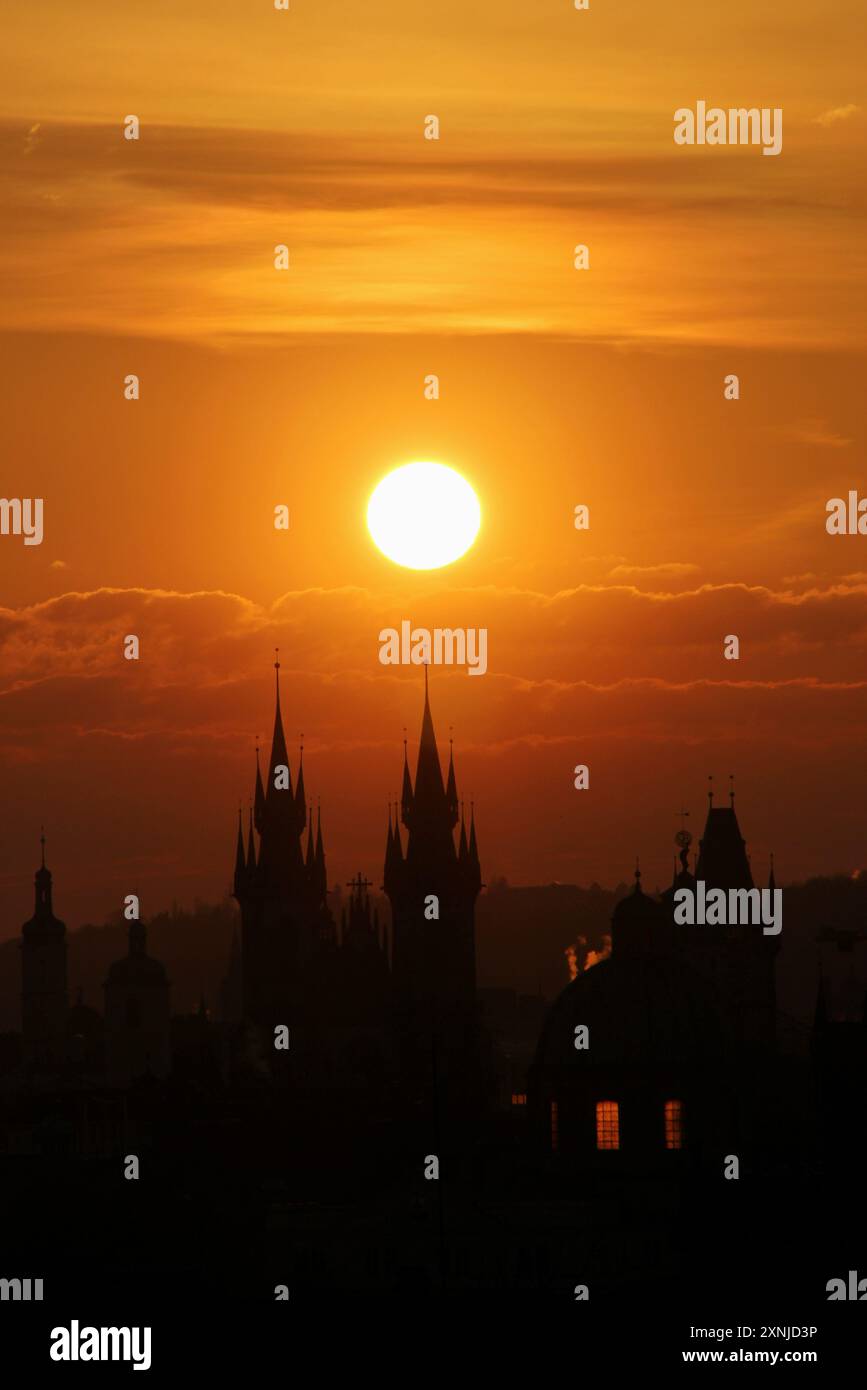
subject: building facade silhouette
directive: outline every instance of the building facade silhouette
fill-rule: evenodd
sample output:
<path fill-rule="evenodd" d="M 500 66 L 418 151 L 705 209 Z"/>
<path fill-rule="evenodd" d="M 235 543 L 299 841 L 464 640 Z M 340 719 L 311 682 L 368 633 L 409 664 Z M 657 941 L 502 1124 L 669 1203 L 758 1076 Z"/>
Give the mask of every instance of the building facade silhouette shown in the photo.
<path fill-rule="evenodd" d="M 401 810 L 389 808 L 382 885 L 391 909 L 390 928 L 381 923 L 367 891 L 374 886 L 359 873 L 352 883 L 338 933 L 329 904 L 321 817 L 307 810 L 302 756 L 294 789 L 283 727 L 278 662 L 274 730 L 264 780 L 257 760 L 254 803 L 245 839 L 239 814 L 233 888 L 241 913 L 240 944 L 234 946 L 223 989 L 227 1010 L 266 1032 L 301 1019 L 307 1040 L 318 1034 L 324 1054 L 336 1038 L 370 1041 L 370 1029 L 393 1036 L 422 1031 L 428 1056 L 432 1026 L 453 1051 L 463 1049 L 473 1030 L 476 1009 L 475 902 L 482 885 L 474 815 L 467 824 L 459 806 L 453 756 L 443 779 L 425 675 L 424 704 L 415 779 L 411 778 L 405 744 Z"/>
<path fill-rule="evenodd" d="M 553 1155 L 613 1171 L 676 1171 L 677 1164 L 714 1165 L 727 1153 L 767 1148 L 765 1090 L 772 1082 L 776 1016 L 774 961 L 779 941 L 754 924 L 688 925 L 675 922 L 675 893 L 703 881 L 707 889 L 754 889 L 752 874 L 733 805 L 714 808 L 712 792 L 694 876 L 687 865 L 691 836 L 679 833 L 680 863 L 671 886 L 657 898 L 644 893 L 638 868 L 633 891 L 618 903 L 612 916 L 611 955 L 573 979 L 548 1011 L 529 1076 L 529 1103 L 538 1142 Z"/>
<path fill-rule="evenodd" d="M 22 980 L 22 1035 L 24 1064 L 28 1071 L 44 1072 L 58 1070 L 65 1063 L 68 1006 L 66 926 L 52 912 L 52 876 L 45 864 L 45 838 L 43 834 L 41 864 L 35 875 L 35 896 L 34 915 L 22 927 L 21 954 Z"/>
<path fill-rule="evenodd" d="M 314 1008 L 313 977 L 321 974 L 322 958 L 335 946 L 335 926 L 327 901 L 327 881 L 321 817 L 314 838 L 313 819 L 306 802 L 302 751 L 294 790 L 283 726 L 279 685 L 279 661 L 275 661 L 276 705 L 271 749 L 263 784 L 257 748 L 254 796 L 246 849 L 239 815 L 233 890 L 241 911 L 241 975 L 244 1018 L 266 1030 L 288 1023 Z M 306 855 L 301 845 L 305 827 L 308 832 Z"/>
<path fill-rule="evenodd" d="M 474 1005 L 476 993 L 475 903 L 482 886 L 474 816 L 467 831 L 458 798 L 452 749 L 444 784 L 430 706 L 426 667 L 425 697 L 415 781 L 411 779 L 405 750 L 399 822 L 389 820 L 383 883 L 392 911 L 392 968 L 396 997 L 410 1005 L 426 1005 L 443 1014 Z M 401 842 L 400 823 L 407 829 L 406 848 Z M 454 831 L 461 821 L 457 845 Z"/>
<path fill-rule="evenodd" d="M 129 926 L 129 948 L 127 956 L 111 964 L 104 986 L 105 1017 L 106 1077 L 110 1085 L 125 1086 L 140 1078 L 164 1079 L 171 1070 L 170 986 L 163 964 L 147 954 L 146 929 L 143 922 L 134 919 Z"/>

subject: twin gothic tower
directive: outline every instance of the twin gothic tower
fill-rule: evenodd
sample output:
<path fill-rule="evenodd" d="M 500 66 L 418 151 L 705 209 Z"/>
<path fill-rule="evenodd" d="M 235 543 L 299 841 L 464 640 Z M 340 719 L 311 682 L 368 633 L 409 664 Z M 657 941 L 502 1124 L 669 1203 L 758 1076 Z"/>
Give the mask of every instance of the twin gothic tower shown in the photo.
<path fill-rule="evenodd" d="M 320 817 L 314 830 L 312 810 L 307 808 L 302 751 L 294 788 L 284 733 L 276 661 L 277 685 L 273 738 L 264 780 L 257 755 L 254 801 L 246 838 L 239 818 L 233 891 L 241 909 L 240 992 L 243 1017 L 266 1029 L 303 1017 L 323 1019 L 341 1010 L 347 986 L 356 994 L 370 982 L 370 1000 L 383 1004 L 382 976 L 388 976 L 390 1006 L 398 1010 L 433 1009 L 438 1017 L 475 1008 L 475 902 L 482 884 L 473 818 L 467 827 L 459 805 L 452 752 L 445 784 L 435 738 L 425 671 L 425 698 L 415 783 L 411 778 L 405 753 L 400 815 L 389 810 L 383 885 L 391 906 L 390 938 L 371 917 L 362 874 L 351 884 L 352 894 L 340 936 L 328 903 L 325 857 Z M 400 822 L 407 832 L 404 847 Z"/>

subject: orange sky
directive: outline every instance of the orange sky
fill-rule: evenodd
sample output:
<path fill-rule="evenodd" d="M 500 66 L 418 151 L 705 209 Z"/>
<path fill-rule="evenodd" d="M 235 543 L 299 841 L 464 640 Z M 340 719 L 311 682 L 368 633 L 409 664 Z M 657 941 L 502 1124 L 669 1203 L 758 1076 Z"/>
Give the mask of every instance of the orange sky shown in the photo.
<path fill-rule="evenodd" d="M 865 112 L 858 105 L 864 54 L 858 3 L 690 6 L 495 0 L 424 5 L 295 0 L 288 15 L 257 5 L 153 0 L 142 10 L 85 0 L 18 12 L 0 80 L 3 495 L 45 498 L 45 543 L 0 536 L 0 725 L 5 773 L 0 935 L 14 934 L 27 913 L 39 822 L 46 821 L 60 913 L 74 926 L 138 890 L 147 909 L 221 893 L 230 879 L 233 808 L 250 793 L 253 736 L 270 732 L 272 647 L 281 645 L 287 732 L 305 731 L 307 787 L 321 796 L 331 879 L 380 872 L 386 800 L 398 790 L 403 725 L 418 733 L 419 673 L 379 666 L 377 632 L 388 624 L 488 626 L 489 674 L 433 673 L 434 715 L 443 746 L 453 723 L 460 791 L 476 800 L 484 872 L 518 882 L 620 880 L 640 852 L 649 884 L 666 881 L 680 804 L 699 829 L 707 773 L 737 773 L 741 819 L 760 876 L 774 848 L 782 879 L 867 864 L 863 824 L 867 539 L 826 536 L 825 501 L 863 485 Z M 362 521 L 368 494 L 387 468 L 416 457 L 453 463 L 477 487 L 485 518 L 477 546 L 453 568 L 426 576 L 397 570 L 372 547 Z M 675 147 L 672 112 L 695 102 L 784 108 L 783 152 Z M 142 637 L 139 665 L 120 659 L 125 632 Z M 591 764 L 591 792 L 571 789 L 575 762 Z M 741 662 L 722 660 L 724 634 L 741 636 Z M 741 401 L 722 400 L 725 373 L 741 375 Z M 275 243 L 290 245 L 291 271 L 272 270 Z M 141 375 L 142 400 L 123 401 L 126 373 Z M 576 242 L 591 246 L 591 271 L 571 267 Z M 291 531 L 273 531 L 277 502 L 290 505 Z M 440 115 L 440 142 L 421 138 L 426 114 Z M 590 532 L 572 527 L 577 502 L 591 506 Z M 141 140 L 122 140 L 122 119 L 140 116 Z M 441 375 L 441 400 L 422 398 L 428 372 Z"/>

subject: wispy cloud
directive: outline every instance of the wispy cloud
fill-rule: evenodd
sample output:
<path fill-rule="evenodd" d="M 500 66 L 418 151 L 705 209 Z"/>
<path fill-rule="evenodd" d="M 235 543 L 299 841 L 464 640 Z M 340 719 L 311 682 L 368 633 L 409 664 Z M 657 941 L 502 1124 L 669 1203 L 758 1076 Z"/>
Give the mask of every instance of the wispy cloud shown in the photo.
<path fill-rule="evenodd" d="M 827 128 L 833 125 L 850 119 L 861 111 L 861 107 L 856 104 L 851 103 L 827 110 L 815 118 L 815 123 Z"/>
<path fill-rule="evenodd" d="M 819 418 L 809 418 L 796 422 L 791 426 L 781 431 L 782 436 L 791 442 L 811 446 L 835 449 L 845 448 L 851 445 L 852 440 L 841 435 L 832 428 L 826 421 Z"/>
<path fill-rule="evenodd" d="M 0 267 L 9 285 L 1 312 L 11 328 L 91 330 L 227 341 L 276 333 L 300 337 L 348 332 L 519 333 L 620 343 L 846 344 L 864 333 L 851 282 L 853 207 L 862 198 L 816 167 L 788 166 L 770 182 L 760 161 L 705 162 L 668 144 L 638 152 L 591 145 L 576 152 L 541 145 L 533 155 L 509 153 L 480 139 L 431 155 L 419 139 L 338 138 L 264 130 L 150 125 L 142 141 L 123 141 L 117 126 L 47 122 L 31 126 L 23 153 L 21 123 L 0 123 L 0 190 L 5 210 L 0 236 Z M 809 216 L 814 249 L 807 262 L 780 231 Z M 717 267 L 734 239 L 749 238 L 752 254 L 731 264 L 722 296 Z M 592 253 L 589 273 L 573 269 L 577 206 Z M 291 268 L 280 281 L 272 263 L 275 244 L 290 246 Z M 800 292 L 794 306 L 787 287 L 796 275 Z"/>
<path fill-rule="evenodd" d="M 643 566 L 624 564 L 618 564 L 609 572 L 610 576 L 622 578 L 667 577 L 675 578 L 694 574 L 699 572 L 699 566 L 693 563 L 672 561 Z"/>

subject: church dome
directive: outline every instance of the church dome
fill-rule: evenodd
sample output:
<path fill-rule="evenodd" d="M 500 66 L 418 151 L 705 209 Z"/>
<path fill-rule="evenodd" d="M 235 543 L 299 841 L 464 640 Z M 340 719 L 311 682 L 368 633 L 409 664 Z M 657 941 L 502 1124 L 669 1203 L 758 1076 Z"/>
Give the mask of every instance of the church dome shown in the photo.
<path fill-rule="evenodd" d="M 612 946 L 619 959 L 626 953 L 643 955 L 658 954 L 661 946 L 666 945 L 668 934 L 665 930 L 665 916 L 658 902 L 642 891 L 640 870 L 636 868 L 633 892 L 619 901 L 612 915 Z"/>
<path fill-rule="evenodd" d="M 544 1021 L 535 1063 L 543 1067 L 628 1065 L 642 1068 L 657 1062 L 695 1062 L 698 1057 L 714 1055 L 718 1050 L 718 1027 L 710 996 L 700 976 L 673 957 L 635 956 L 627 952 L 600 962 L 576 978 L 552 1004 Z M 589 1028 L 589 1049 L 575 1049 L 576 1028 L 582 1024 Z M 645 911 L 633 903 L 632 914 Z"/>
<path fill-rule="evenodd" d="M 645 923 L 649 924 L 658 922 L 660 915 L 659 905 L 654 899 L 643 892 L 638 881 L 633 892 L 619 901 L 614 909 L 612 916 L 612 925 L 621 926 L 628 924 Z"/>
<path fill-rule="evenodd" d="M 129 954 L 110 965 L 105 986 L 122 986 L 126 988 L 140 986 L 168 986 L 168 981 L 165 969 L 161 962 L 147 955 L 146 948 L 146 930 L 142 922 L 136 920 L 131 922 L 129 932 Z"/>

